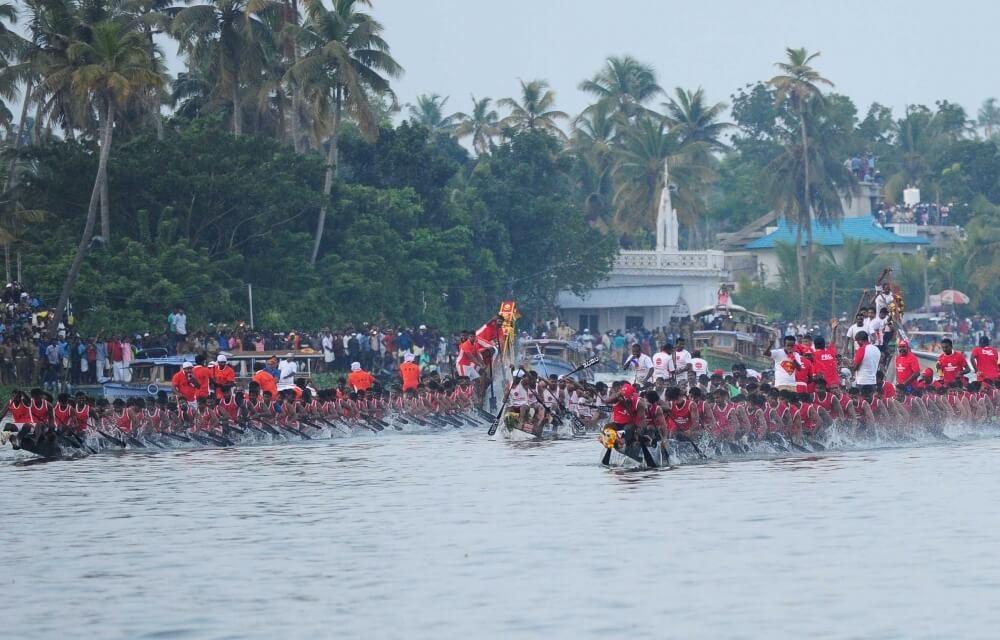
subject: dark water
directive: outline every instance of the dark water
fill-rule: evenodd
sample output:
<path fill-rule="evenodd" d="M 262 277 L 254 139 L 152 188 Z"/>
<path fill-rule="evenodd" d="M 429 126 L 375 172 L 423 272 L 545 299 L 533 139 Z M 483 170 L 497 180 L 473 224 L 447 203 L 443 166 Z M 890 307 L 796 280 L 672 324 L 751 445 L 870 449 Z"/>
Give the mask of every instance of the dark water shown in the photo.
<path fill-rule="evenodd" d="M 486 441 L 483 433 L 454 433 L 206 451 L 94 456 L 84 461 L 25 465 L 0 460 L 0 530 L 4 543 L 0 562 L 1 636 L 7 638 L 716 638 L 994 638 L 1000 635 L 1000 439 L 937 446 L 833 454 L 822 457 L 693 465 L 664 471 L 610 472 L 600 468 L 597 442 L 573 441 L 523 445 Z"/>

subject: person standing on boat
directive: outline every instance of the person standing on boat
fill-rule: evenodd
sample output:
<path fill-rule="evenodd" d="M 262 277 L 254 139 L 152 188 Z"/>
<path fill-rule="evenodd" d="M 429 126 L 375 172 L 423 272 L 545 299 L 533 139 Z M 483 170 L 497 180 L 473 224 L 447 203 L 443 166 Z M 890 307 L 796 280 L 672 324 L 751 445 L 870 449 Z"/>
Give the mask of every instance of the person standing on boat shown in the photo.
<path fill-rule="evenodd" d="M 938 356 L 937 368 L 940 376 L 945 387 L 951 387 L 953 382 L 963 377 L 971 371 L 964 355 L 961 351 L 953 351 L 953 341 L 949 338 L 945 338 L 941 340 L 942 354 Z"/>
<path fill-rule="evenodd" d="M 190 406 L 195 406 L 200 383 L 193 373 L 193 364 L 190 362 L 184 362 L 180 370 L 172 377 L 171 382 L 174 392 L 186 402 Z"/>
<path fill-rule="evenodd" d="M 195 363 L 191 371 L 193 377 L 197 380 L 198 384 L 195 394 L 196 398 L 207 398 L 211 392 L 210 388 L 212 377 L 212 372 L 210 368 L 205 365 L 205 356 L 200 354 L 195 357 Z"/>
<path fill-rule="evenodd" d="M 216 358 L 216 364 L 212 371 L 212 381 L 215 387 L 217 397 L 221 399 L 225 394 L 227 390 L 232 391 L 236 381 L 235 371 L 232 366 L 228 366 L 227 356 L 224 354 L 219 354 Z"/>
<path fill-rule="evenodd" d="M 988 336 L 982 335 L 979 340 L 979 345 L 971 351 L 971 364 L 977 374 L 977 378 L 980 382 L 987 383 L 992 386 L 996 386 L 998 378 L 1000 375 L 1000 367 L 998 367 L 998 353 L 996 349 L 990 345 L 990 340 Z"/>
<path fill-rule="evenodd" d="M 795 351 L 796 341 L 794 335 L 786 335 L 783 339 L 783 348 L 772 349 L 773 338 L 768 344 L 764 351 L 764 355 L 774 360 L 774 387 L 780 391 L 797 392 L 796 371 L 802 366 Z"/>
<path fill-rule="evenodd" d="M 363 370 L 361 363 L 356 361 L 351 364 L 351 372 L 348 376 L 347 381 L 348 386 L 355 392 L 367 392 L 373 385 L 375 381 L 374 377 L 368 372 Z M 404 354 L 404 360 L 407 355 L 412 357 L 414 354 Z"/>
<path fill-rule="evenodd" d="M 820 376 L 825 382 L 826 388 L 833 391 L 840 387 L 840 380 L 837 362 L 836 346 L 831 339 L 831 345 L 827 346 L 825 339 L 821 336 L 817 336 L 813 342 L 814 349 L 813 354 L 813 370 L 814 376 Z M 835 331 L 837 325 L 835 319 L 832 325 Z"/>
<path fill-rule="evenodd" d="M 876 386 L 878 369 L 882 354 L 877 347 L 869 343 L 867 331 L 860 331 L 854 336 L 857 344 L 853 362 L 850 368 L 855 374 L 855 383 L 860 389 L 862 395 L 868 398 L 873 394 Z"/>
<path fill-rule="evenodd" d="M 294 360 L 294 355 L 291 353 L 286 353 L 283 357 L 282 361 L 278 364 L 278 388 L 282 390 L 294 388 L 294 378 L 298 371 L 297 363 Z"/>
<path fill-rule="evenodd" d="M 402 390 L 404 393 L 411 390 L 416 391 L 420 384 L 420 377 L 421 371 L 420 366 L 414 362 L 415 358 L 414 354 L 407 352 L 404 356 L 404 361 L 399 368 L 399 372 L 402 382 Z"/>
<path fill-rule="evenodd" d="M 653 364 L 653 380 L 658 383 L 662 380 L 669 382 L 673 381 L 675 374 L 675 365 L 673 357 L 673 345 L 666 341 L 662 346 L 660 351 L 655 354 L 652 358 Z"/>
<path fill-rule="evenodd" d="M 652 378 L 654 371 L 654 365 L 652 359 L 647 355 L 642 353 L 641 346 L 637 343 L 633 343 L 631 347 L 631 352 L 627 358 L 622 362 L 622 369 L 633 372 L 633 379 L 636 384 L 645 384 Z"/>
<path fill-rule="evenodd" d="M 685 347 L 685 339 L 681 337 L 676 339 L 674 355 L 676 374 L 678 378 L 678 386 L 690 388 L 696 384 L 696 376 L 692 366 L 692 357 Z"/>
<path fill-rule="evenodd" d="M 901 340 L 897 344 L 898 350 L 898 354 L 895 359 L 896 377 L 896 384 L 901 386 L 908 392 L 913 391 L 913 386 L 918 380 L 921 373 L 919 361 L 915 355 L 911 352 L 907 341 Z"/>

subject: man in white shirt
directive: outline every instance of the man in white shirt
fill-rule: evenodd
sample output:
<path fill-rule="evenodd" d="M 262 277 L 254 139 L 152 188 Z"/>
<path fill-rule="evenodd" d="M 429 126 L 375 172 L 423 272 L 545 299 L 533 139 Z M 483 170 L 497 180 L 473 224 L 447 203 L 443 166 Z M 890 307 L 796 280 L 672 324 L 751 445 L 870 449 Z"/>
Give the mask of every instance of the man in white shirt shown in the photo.
<path fill-rule="evenodd" d="M 278 366 L 279 373 L 278 386 L 278 390 L 290 389 L 295 386 L 295 376 L 298 371 L 297 364 L 293 358 L 293 354 L 289 353 L 284 356 Z"/>
<path fill-rule="evenodd" d="M 881 292 L 877 293 L 874 302 L 876 310 L 876 315 L 880 312 L 882 308 L 887 308 L 893 301 L 894 296 L 891 291 L 889 283 L 883 283 Z"/>
<path fill-rule="evenodd" d="M 676 370 L 676 375 L 678 379 L 678 385 L 682 387 L 686 384 L 693 387 L 696 383 L 696 379 L 691 364 L 692 357 L 685 347 L 685 342 L 684 338 L 678 338 L 676 341 L 675 353 L 674 351 Z"/>
<path fill-rule="evenodd" d="M 653 360 L 647 355 L 642 353 L 639 343 L 634 343 L 631 348 L 631 353 L 626 358 L 622 365 L 622 369 L 635 373 L 633 378 L 636 383 L 646 383 L 653 376 Z"/>
<path fill-rule="evenodd" d="M 770 342 L 765 350 L 765 356 L 770 357 L 774 362 L 774 387 L 780 391 L 797 391 L 797 382 L 794 374 L 801 364 L 794 350 L 796 341 L 794 336 L 786 335 L 783 340 L 783 348 L 772 349 L 773 341 Z"/>
<path fill-rule="evenodd" d="M 857 333 L 855 339 L 857 346 L 852 366 L 850 368 L 855 374 L 855 383 L 861 390 L 862 394 L 869 396 L 874 392 L 877 381 L 878 368 L 882 355 L 878 348 L 868 342 L 868 334 L 862 331 Z"/>
<path fill-rule="evenodd" d="M 663 344 L 661 350 L 652 356 L 653 366 L 653 380 L 657 381 L 661 378 L 666 381 L 671 381 L 674 377 L 676 368 L 673 357 L 673 345 L 667 342 Z"/>
<path fill-rule="evenodd" d="M 708 362 L 701 357 L 701 352 L 697 350 L 693 352 L 690 361 L 691 369 L 697 379 L 702 375 L 708 375 Z"/>
<path fill-rule="evenodd" d="M 333 364 L 335 359 L 333 345 L 333 337 L 329 330 L 324 330 L 321 341 L 321 346 L 323 353 L 324 361 L 326 370 L 329 372 L 333 371 Z"/>

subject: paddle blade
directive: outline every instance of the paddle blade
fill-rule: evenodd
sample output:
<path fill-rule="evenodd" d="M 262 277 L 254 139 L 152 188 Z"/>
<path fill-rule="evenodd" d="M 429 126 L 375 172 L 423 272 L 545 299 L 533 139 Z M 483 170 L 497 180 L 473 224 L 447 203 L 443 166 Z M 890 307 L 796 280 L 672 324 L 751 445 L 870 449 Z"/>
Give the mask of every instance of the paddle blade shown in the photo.
<path fill-rule="evenodd" d="M 605 453 L 602 459 L 601 464 L 604 466 L 609 466 L 612 453 L 613 449 L 612 448 L 608 448 Z"/>

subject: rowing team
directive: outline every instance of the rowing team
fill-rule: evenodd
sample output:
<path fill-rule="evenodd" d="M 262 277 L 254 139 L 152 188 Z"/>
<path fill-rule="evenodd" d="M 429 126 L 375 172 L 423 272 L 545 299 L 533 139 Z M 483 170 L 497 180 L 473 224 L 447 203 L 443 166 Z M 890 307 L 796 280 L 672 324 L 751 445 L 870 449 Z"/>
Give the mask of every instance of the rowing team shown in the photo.
<path fill-rule="evenodd" d="M 824 432 L 836 423 L 848 437 L 874 432 L 876 426 L 891 435 L 903 436 L 918 429 L 940 434 L 943 425 L 951 423 L 985 423 L 995 419 L 1000 411 L 1000 390 L 977 381 L 965 386 L 957 379 L 952 385 L 925 389 L 887 383 L 877 390 L 871 387 L 828 389 L 825 380 L 818 378 L 813 393 L 798 393 L 751 381 L 734 397 L 727 388 L 718 388 L 706 394 L 697 386 L 685 394 L 677 387 L 668 388 L 662 397 L 655 389 L 640 393 L 632 384 L 624 384 L 610 396 L 612 426 L 625 433 L 625 440 L 644 433 L 662 441 L 697 439 L 707 436 L 719 442 L 745 442 L 749 440 L 771 440 L 776 434 L 798 445 L 823 439 Z"/>
<path fill-rule="evenodd" d="M 105 398 L 95 401 L 80 392 L 73 397 L 61 393 L 55 402 L 40 389 L 33 389 L 29 395 L 15 390 L 0 418 L 9 413 L 13 423 L 3 430 L 9 434 L 34 438 L 50 432 L 76 440 L 90 430 L 115 439 L 145 438 L 158 435 L 183 435 L 204 436 L 217 444 L 228 444 L 226 435 L 250 425 L 275 435 L 283 431 L 302 436 L 306 428 L 321 429 L 325 426 L 350 431 L 357 427 L 380 431 L 387 425 L 382 418 L 405 416 L 425 426 L 424 420 L 433 420 L 466 411 L 472 407 L 474 390 L 470 384 L 460 383 L 436 390 L 409 391 L 404 394 L 374 394 L 358 393 L 342 396 L 334 389 L 316 391 L 304 385 L 280 391 L 275 398 L 270 391 L 261 392 L 253 384 L 247 394 L 226 387 L 219 397 L 212 395 L 187 402 L 161 392 L 154 399 L 134 398 L 109 403 Z"/>

